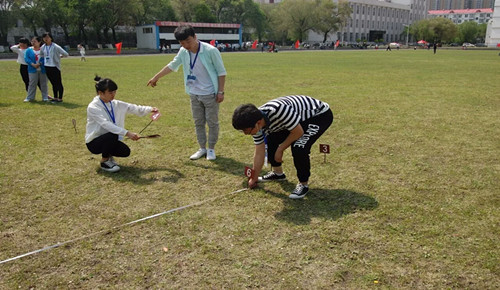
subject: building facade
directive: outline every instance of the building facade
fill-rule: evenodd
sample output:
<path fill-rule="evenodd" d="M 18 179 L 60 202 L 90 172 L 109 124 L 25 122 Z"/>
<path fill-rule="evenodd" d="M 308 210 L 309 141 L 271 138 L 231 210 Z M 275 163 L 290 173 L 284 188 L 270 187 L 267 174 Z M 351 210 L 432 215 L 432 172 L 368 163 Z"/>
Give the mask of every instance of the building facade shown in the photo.
<path fill-rule="evenodd" d="M 166 21 L 157 21 L 153 24 L 140 26 L 136 26 L 137 44 L 137 48 L 142 48 L 157 49 L 163 46 L 168 46 L 173 49 L 179 49 L 181 44 L 175 39 L 174 32 L 176 27 L 182 24 L 189 24 L 195 28 L 197 39 L 205 42 L 209 42 L 213 40 L 219 43 L 226 43 L 232 45 L 236 44 L 239 46 L 242 42 L 242 27 L 240 24 L 220 23 L 190 23 Z"/>
<path fill-rule="evenodd" d="M 428 18 L 435 18 L 440 17 L 449 19 L 456 24 L 460 24 L 464 22 L 473 21 L 479 24 L 488 23 L 489 20 L 492 19 L 493 13 L 493 9 L 488 8 L 486 9 L 468 9 L 446 10 L 432 10 L 428 11 Z"/>
<path fill-rule="evenodd" d="M 489 8 L 493 9 L 495 0 L 429 0 L 428 10 L 445 10 L 468 9 L 476 9 Z"/>
<path fill-rule="evenodd" d="M 487 28 L 485 42 L 488 47 L 500 47 L 500 0 L 498 0 L 495 4 L 494 11 L 491 19 L 489 20 Z"/>
<path fill-rule="evenodd" d="M 334 41 L 339 40 L 344 43 L 352 43 L 360 41 L 372 42 L 376 40 L 388 43 L 393 42 L 397 42 L 406 43 L 407 36 L 404 32 L 406 27 L 419 20 L 427 18 L 427 0 L 387 0 L 383 1 L 375 0 L 349 0 L 348 3 L 352 9 L 352 13 L 350 18 L 344 27 L 334 35 L 330 35 L 327 41 Z M 308 41 L 311 42 L 323 42 L 323 36 L 310 31 Z M 332 0 L 337 3 L 339 0 Z"/>

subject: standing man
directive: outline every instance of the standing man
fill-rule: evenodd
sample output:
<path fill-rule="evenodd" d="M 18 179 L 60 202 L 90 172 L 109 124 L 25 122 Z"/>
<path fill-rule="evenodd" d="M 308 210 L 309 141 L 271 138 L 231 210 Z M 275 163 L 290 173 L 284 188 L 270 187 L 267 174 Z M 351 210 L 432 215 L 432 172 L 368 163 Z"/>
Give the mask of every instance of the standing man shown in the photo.
<path fill-rule="evenodd" d="M 233 127 L 238 130 L 242 130 L 245 135 L 253 135 L 255 147 L 253 163 L 253 175 L 248 182 L 249 188 L 254 188 L 258 182 L 277 181 L 287 180 L 282 168 L 283 153 L 290 145 L 299 183 L 288 198 L 299 199 L 304 197 L 308 191 L 308 182 L 310 175 L 310 151 L 312 146 L 316 141 L 329 127 L 333 121 L 333 114 L 328 104 L 308 96 L 300 95 L 291 95 L 271 100 L 258 108 L 252 104 L 247 104 L 237 107 L 233 114 L 232 121 Z M 265 158 L 265 144 L 263 140 L 267 140 L 268 156 L 273 170 L 264 176 L 259 177 Z"/>
<path fill-rule="evenodd" d="M 174 36 L 178 40 L 182 47 L 172 61 L 156 74 L 153 78 L 149 80 L 147 85 L 155 87 L 159 79 L 173 71 L 177 71 L 181 65 L 183 66 L 185 89 L 186 93 L 190 95 L 192 113 L 195 124 L 195 128 L 198 142 L 200 147 L 199 150 L 189 157 L 192 161 L 205 156 L 207 160 L 216 160 L 215 147 L 218 140 L 219 128 L 218 114 L 219 112 L 219 105 L 224 99 L 224 91 L 226 71 L 219 50 L 207 43 L 198 41 L 193 28 L 189 25 L 181 25 L 175 29 Z M 208 151 L 207 148 L 206 124 L 209 129 L 208 136 Z"/>

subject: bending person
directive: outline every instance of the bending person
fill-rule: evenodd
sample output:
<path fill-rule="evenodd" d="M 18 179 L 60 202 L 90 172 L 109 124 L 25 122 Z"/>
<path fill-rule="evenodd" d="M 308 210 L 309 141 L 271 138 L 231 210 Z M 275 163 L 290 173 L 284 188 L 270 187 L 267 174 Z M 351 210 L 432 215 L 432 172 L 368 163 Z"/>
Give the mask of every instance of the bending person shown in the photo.
<path fill-rule="evenodd" d="M 240 105 L 234 112 L 232 119 L 233 127 L 247 135 L 253 135 L 255 147 L 253 163 L 253 176 L 249 178 L 248 184 L 250 188 L 257 187 L 257 182 L 278 181 L 287 180 L 282 168 L 283 153 L 290 146 L 299 182 L 289 197 L 293 199 L 303 198 L 309 190 L 308 183 L 310 175 L 310 151 L 312 146 L 316 141 L 329 127 L 333 121 L 333 114 L 327 103 L 304 95 L 291 95 L 271 100 L 258 108 L 252 104 Z M 272 167 L 272 171 L 259 178 L 265 158 L 265 140 L 267 141 L 268 157 Z"/>

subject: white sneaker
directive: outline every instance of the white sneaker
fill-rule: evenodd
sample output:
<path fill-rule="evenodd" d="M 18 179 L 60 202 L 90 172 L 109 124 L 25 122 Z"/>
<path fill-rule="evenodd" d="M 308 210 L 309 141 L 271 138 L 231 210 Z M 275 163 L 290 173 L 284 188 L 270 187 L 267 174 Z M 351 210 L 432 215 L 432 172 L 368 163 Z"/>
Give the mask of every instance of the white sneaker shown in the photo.
<path fill-rule="evenodd" d="M 23 102 L 28 103 L 26 102 L 31 102 L 31 100 L 26 98 L 26 100 L 25 98 Z"/>
<path fill-rule="evenodd" d="M 115 165 L 119 165 L 118 164 L 114 159 L 112 155 L 110 158 L 109 156 L 109 161 Z"/>
<path fill-rule="evenodd" d="M 101 162 L 101 169 L 102 169 L 109 172 L 116 172 L 120 170 L 120 167 L 110 160 L 108 160 L 104 162 Z"/>
<path fill-rule="evenodd" d="M 207 150 L 203 148 L 200 148 L 199 150 L 192 155 L 190 157 L 191 160 L 195 160 L 199 159 L 207 154 Z"/>
<path fill-rule="evenodd" d="M 207 160 L 215 160 L 216 158 L 215 150 L 213 149 L 208 149 L 206 157 Z"/>

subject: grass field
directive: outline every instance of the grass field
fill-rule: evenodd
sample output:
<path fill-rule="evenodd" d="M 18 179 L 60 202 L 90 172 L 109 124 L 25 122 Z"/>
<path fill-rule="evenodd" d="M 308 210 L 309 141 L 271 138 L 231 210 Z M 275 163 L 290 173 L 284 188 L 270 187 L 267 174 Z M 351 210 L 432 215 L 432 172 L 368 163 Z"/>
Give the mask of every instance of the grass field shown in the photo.
<path fill-rule="evenodd" d="M 22 103 L 25 95 L 15 61 L 0 61 L 0 122 L 0 262 L 25 253 L 101 231 L 105 232 L 0 265 L 0 289 L 29 288 L 176 288 L 367 289 L 377 287 L 388 289 L 441 288 L 496 289 L 500 286 L 500 63 L 498 51 L 443 51 L 405 50 L 381 51 L 335 51 L 222 54 L 227 70 L 226 100 L 221 106 L 221 130 L 216 162 L 188 160 L 197 147 L 188 99 L 184 92 L 181 72 L 164 77 L 156 88 L 145 87 L 147 82 L 173 55 L 90 57 L 85 64 L 78 57 L 63 59 L 64 104 L 43 104 L 38 92 L 36 103 Z M 287 183 L 261 185 L 258 189 L 234 193 L 245 186 L 244 167 L 251 165 L 253 147 L 251 138 L 231 128 L 231 114 L 237 105 L 250 102 L 259 105 L 272 98 L 290 94 L 307 94 L 330 103 L 336 120 L 318 143 L 330 144 L 332 153 L 325 158 L 316 148 L 311 155 L 313 167 L 309 195 L 303 200 L 289 200 L 288 195 L 297 182 L 289 150 L 284 155 L 284 168 L 290 177 Z M 84 141 L 87 105 L 95 95 L 93 79 L 95 73 L 114 79 L 119 87 L 116 99 L 158 107 L 163 116 L 143 133 L 163 135 L 158 139 L 128 141 L 133 152 L 129 158 L 118 159 L 123 171 L 115 174 L 101 172 L 98 167 L 99 156 L 88 153 Z M 199 202 L 203 204 L 110 231 L 114 227 L 160 212 Z M 125 126 L 138 133 L 150 120 L 131 115 Z M 71 120 L 76 119 L 76 133 Z"/>

